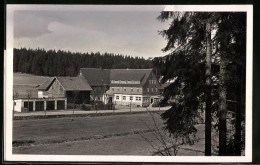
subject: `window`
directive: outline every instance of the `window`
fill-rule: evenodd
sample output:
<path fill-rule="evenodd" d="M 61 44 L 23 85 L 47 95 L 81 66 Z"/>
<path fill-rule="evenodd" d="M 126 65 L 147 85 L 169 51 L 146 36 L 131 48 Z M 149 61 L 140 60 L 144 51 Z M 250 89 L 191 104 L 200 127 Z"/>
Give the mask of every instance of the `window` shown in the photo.
<path fill-rule="evenodd" d="M 117 90 L 118 91 L 120 91 L 119 87 Z"/>
<path fill-rule="evenodd" d="M 133 88 L 131 88 L 131 92 L 133 92 Z"/>
<path fill-rule="evenodd" d="M 139 101 L 141 101 L 141 97 L 139 97 Z"/>
<path fill-rule="evenodd" d="M 124 91 L 126 91 L 126 88 L 124 88 Z"/>
<path fill-rule="evenodd" d="M 130 101 L 134 100 L 133 99 L 132 95 L 131 97 L 130 95 Z"/>
<path fill-rule="evenodd" d="M 119 100 L 119 96 L 116 96 L 116 100 Z"/>
<path fill-rule="evenodd" d="M 126 100 L 126 96 L 123 96 L 123 100 Z"/>
<path fill-rule="evenodd" d="M 159 89 L 155 88 L 156 92 L 158 92 L 158 90 Z"/>
<path fill-rule="evenodd" d="M 152 93 L 153 92 L 153 88 L 151 88 Z"/>
<path fill-rule="evenodd" d="M 137 92 L 139 92 L 139 88 L 137 88 Z"/>
<path fill-rule="evenodd" d="M 149 88 L 147 88 L 147 92 L 149 92 Z"/>
<path fill-rule="evenodd" d="M 112 91 L 114 91 L 114 88 L 112 86 Z"/>
<path fill-rule="evenodd" d="M 149 84 L 151 84 L 151 80 L 149 80 Z"/>
<path fill-rule="evenodd" d="M 138 97 L 136 97 L 136 101 L 138 101 Z"/>

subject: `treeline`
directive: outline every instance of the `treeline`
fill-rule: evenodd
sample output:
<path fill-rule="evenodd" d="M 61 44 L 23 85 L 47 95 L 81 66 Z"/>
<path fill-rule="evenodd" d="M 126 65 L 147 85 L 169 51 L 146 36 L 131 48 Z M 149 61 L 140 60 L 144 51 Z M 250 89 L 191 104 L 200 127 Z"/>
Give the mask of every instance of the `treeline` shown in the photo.
<path fill-rule="evenodd" d="M 14 49 L 13 71 L 38 75 L 49 76 L 76 76 L 79 72 L 80 68 L 92 68 L 115 69 L 127 69 L 125 68 L 134 69 L 140 69 L 151 68 L 152 64 L 151 60 L 147 60 L 142 57 L 136 57 L 128 56 L 120 54 L 106 53 L 102 54 L 98 52 L 94 53 L 93 52 L 89 53 L 74 53 L 74 52 L 58 50 L 59 51 L 51 50 L 47 51 L 43 49 L 37 48 L 39 49 L 33 49 L 22 48 L 18 49 Z"/>

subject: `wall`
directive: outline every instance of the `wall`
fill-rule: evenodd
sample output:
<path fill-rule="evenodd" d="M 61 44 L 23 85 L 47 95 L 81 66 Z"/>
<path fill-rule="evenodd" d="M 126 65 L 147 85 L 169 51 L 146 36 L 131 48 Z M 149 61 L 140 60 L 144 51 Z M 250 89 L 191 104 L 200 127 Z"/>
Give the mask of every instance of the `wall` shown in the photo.
<path fill-rule="evenodd" d="M 23 107 L 23 103 L 22 100 L 14 100 L 15 102 L 14 110 L 17 112 L 21 112 L 21 108 Z"/>
<path fill-rule="evenodd" d="M 158 95 L 160 94 L 159 89 L 162 86 L 160 86 L 158 81 L 153 73 L 151 73 L 143 87 L 143 94 L 146 95 L 150 96 L 154 95 Z M 146 89 L 149 88 L 149 91 Z"/>
<path fill-rule="evenodd" d="M 143 91 L 142 87 L 110 87 L 110 89 L 109 89 L 112 93 L 117 94 L 129 94 L 138 95 L 142 95 Z"/>
<path fill-rule="evenodd" d="M 143 100 L 143 99 L 142 95 L 133 95 L 123 94 L 123 95 L 121 94 L 114 94 L 114 96 L 113 100 L 114 104 L 121 105 L 130 105 L 130 103 L 133 105 L 137 105 L 142 106 Z M 130 97 L 131 95 L 133 98 L 133 99 L 131 102 Z M 123 98 L 125 96 L 126 99 L 124 101 Z M 136 98 L 137 96 L 138 98 L 138 100 L 136 100 Z M 141 100 L 139 100 L 140 97 Z M 118 100 L 117 98 L 118 96 Z"/>
<path fill-rule="evenodd" d="M 59 98 L 61 97 L 65 97 L 65 92 L 63 88 L 59 82 L 60 81 L 55 80 L 51 87 L 50 87 L 48 91 L 43 93 L 45 95 L 49 95 L 49 97 Z"/>

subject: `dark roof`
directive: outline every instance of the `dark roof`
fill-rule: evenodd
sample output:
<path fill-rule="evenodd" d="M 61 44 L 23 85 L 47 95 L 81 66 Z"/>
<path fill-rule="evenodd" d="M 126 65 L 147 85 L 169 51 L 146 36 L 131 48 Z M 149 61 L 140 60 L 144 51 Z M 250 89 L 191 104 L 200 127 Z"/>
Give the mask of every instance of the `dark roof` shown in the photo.
<path fill-rule="evenodd" d="M 44 91 L 48 89 L 52 84 L 55 80 L 55 78 L 53 77 L 51 78 L 50 78 L 43 83 L 38 87 L 38 90 Z"/>
<path fill-rule="evenodd" d="M 88 83 L 84 78 L 80 77 L 56 77 L 57 79 L 61 84 L 66 91 L 91 91 L 92 89 Z"/>
<path fill-rule="evenodd" d="M 137 81 L 141 81 L 141 80 L 144 76 L 144 74 L 142 73 L 126 73 L 128 74 L 122 73 L 118 73 L 120 74 L 116 74 L 113 78 L 110 79 L 113 80 L 124 80 L 122 81 L 126 80 L 130 80 L 129 81 L 133 80 Z"/>
<path fill-rule="evenodd" d="M 88 91 L 92 90 L 92 89 L 88 83 L 84 78 L 80 77 L 54 77 L 47 80 L 42 84 L 40 86 L 38 89 L 39 90 L 45 91 L 48 90 L 56 79 L 58 80 L 64 89 L 64 90 L 69 91 L 78 91 L 76 90 L 84 91 Z"/>
<path fill-rule="evenodd" d="M 140 81 L 141 84 L 132 84 L 131 86 L 135 85 L 138 86 L 142 86 L 147 80 L 152 71 L 152 69 L 108 69 L 90 68 L 81 68 L 80 71 L 81 72 L 83 77 L 87 80 L 91 87 L 92 86 L 97 86 L 110 85 L 110 80 L 131 80 Z M 122 85 L 125 86 L 126 84 Z"/>
<path fill-rule="evenodd" d="M 28 98 L 28 93 L 30 93 L 30 98 L 37 98 L 38 96 L 38 91 L 37 87 L 29 85 L 13 85 L 14 94 L 14 96 L 17 92 L 18 95 L 13 97 L 15 97 L 15 99 L 24 98 Z"/>
<path fill-rule="evenodd" d="M 110 70 L 106 69 L 89 68 L 81 68 L 80 71 L 81 72 L 83 77 L 87 80 L 90 86 L 98 86 L 109 85 L 110 83 Z"/>

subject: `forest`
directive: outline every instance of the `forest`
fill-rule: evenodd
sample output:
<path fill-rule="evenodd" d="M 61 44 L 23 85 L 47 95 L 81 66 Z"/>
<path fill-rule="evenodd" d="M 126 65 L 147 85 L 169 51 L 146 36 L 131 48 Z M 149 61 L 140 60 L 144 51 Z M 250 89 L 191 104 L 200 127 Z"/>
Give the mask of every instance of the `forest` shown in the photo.
<path fill-rule="evenodd" d="M 195 126 L 199 123 L 197 119 L 201 117 L 200 111 L 205 113 L 204 117 L 205 127 L 205 156 L 209 156 L 216 154 L 223 156 L 229 156 L 234 155 L 238 156 L 243 155 L 245 147 L 245 106 L 246 80 L 245 76 L 246 70 L 246 22 L 247 18 L 245 12 L 181 12 L 167 11 L 160 14 L 157 19 L 163 23 L 167 20 L 171 20 L 170 28 L 160 31 L 160 34 L 168 41 L 162 51 L 169 52 L 167 56 L 154 58 L 153 61 L 155 67 L 161 77 L 161 84 L 173 80 L 170 85 L 164 88 L 162 95 L 164 96 L 163 102 L 167 102 L 170 98 L 178 96 L 171 108 L 162 114 L 166 128 L 174 139 L 182 138 L 184 142 L 191 145 L 195 143 L 197 130 Z M 218 133 L 218 137 L 211 135 L 214 131 Z M 213 145 L 213 141 L 217 141 L 218 145 Z"/>
<path fill-rule="evenodd" d="M 143 57 L 134 57 L 127 55 L 108 53 L 101 54 L 100 52 L 92 53 L 82 53 L 74 52 L 59 50 L 47 50 L 39 48 L 35 49 L 27 48 L 21 48 L 19 49 L 15 48 L 13 54 L 14 59 L 13 62 L 13 71 L 44 76 L 76 76 L 79 72 L 80 68 L 92 68 L 115 69 L 127 69 L 125 68 L 134 69 L 139 69 L 152 68 L 152 61 L 148 59 L 144 59 Z"/>

